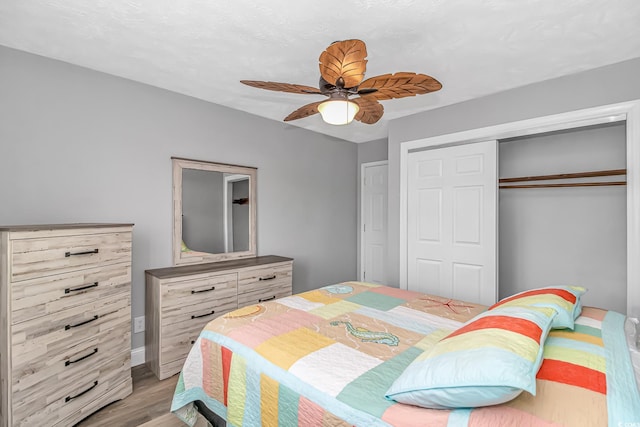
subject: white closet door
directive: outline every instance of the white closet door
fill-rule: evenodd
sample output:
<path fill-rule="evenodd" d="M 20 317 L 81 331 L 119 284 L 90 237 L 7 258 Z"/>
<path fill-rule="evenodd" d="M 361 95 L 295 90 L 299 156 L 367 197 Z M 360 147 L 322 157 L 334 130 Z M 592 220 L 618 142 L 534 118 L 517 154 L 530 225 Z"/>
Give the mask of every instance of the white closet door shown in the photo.
<path fill-rule="evenodd" d="M 497 140 L 409 153 L 408 158 L 408 254 L 407 261 L 408 289 L 461 300 L 489 305 L 495 302 L 497 297 Z"/>

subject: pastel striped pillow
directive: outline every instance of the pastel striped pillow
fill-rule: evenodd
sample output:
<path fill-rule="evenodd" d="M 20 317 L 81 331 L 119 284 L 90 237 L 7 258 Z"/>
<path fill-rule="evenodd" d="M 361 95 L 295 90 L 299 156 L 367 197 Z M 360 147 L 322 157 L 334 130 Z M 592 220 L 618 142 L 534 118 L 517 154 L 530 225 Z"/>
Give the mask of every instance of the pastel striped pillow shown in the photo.
<path fill-rule="evenodd" d="M 503 299 L 489 308 L 490 311 L 498 307 L 511 306 L 526 306 L 549 307 L 555 309 L 558 313 L 557 317 L 553 320 L 552 328 L 557 329 L 561 329 L 565 328 L 574 329 L 574 321 L 580 314 L 582 310 L 582 305 L 579 298 L 586 292 L 585 288 L 577 286 L 551 286 L 549 287 L 541 288 L 525 291 Z"/>
<path fill-rule="evenodd" d="M 542 361 L 543 345 L 556 313 L 555 309 L 540 307 L 504 307 L 482 313 L 437 343 L 434 347 L 418 356 L 394 382 L 387 392 L 386 397 L 397 402 L 435 409 L 476 407 L 499 404 L 516 398 L 523 390 L 536 395 L 536 375 Z"/>

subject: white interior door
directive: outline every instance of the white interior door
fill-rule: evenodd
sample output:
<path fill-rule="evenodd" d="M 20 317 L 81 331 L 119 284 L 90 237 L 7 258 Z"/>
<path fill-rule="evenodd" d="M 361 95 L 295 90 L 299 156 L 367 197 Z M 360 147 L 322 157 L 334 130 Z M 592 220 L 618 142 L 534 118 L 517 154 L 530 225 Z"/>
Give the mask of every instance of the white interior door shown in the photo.
<path fill-rule="evenodd" d="M 407 267 L 408 289 L 461 300 L 489 305 L 497 300 L 497 140 L 408 153 L 407 241 Z"/>
<path fill-rule="evenodd" d="M 387 162 L 375 162 L 362 165 L 361 189 L 362 199 L 361 207 L 362 211 L 361 228 L 362 235 L 361 246 L 361 280 L 373 283 L 386 284 L 387 240 L 387 221 L 388 167 Z"/>

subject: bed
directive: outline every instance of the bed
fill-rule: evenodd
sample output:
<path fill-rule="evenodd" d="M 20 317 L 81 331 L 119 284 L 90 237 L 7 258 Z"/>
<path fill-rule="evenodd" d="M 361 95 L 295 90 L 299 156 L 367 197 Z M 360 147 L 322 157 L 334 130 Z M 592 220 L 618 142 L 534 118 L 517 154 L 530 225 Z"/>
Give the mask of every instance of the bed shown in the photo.
<path fill-rule="evenodd" d="M 390 392 L 402 377 L 411 382 L 418 378 L 410 372 L 419 362 L 431 362 L 435 349 L 452 341 L 455 334 L 464 346 L 473 341 L 469 336 L 478 332 L 477 321 L 486 323 L 491 312 L 485 306 L 361 282 L 346 282 L 237 310 L 211 321 L 203 330 L 193 346 L 181 372 L 170 410 L 188 425 L 194 425 L 197 415 L 196 402 L 226 421 L 228 426 L 426 426 L 512 426 L 517 425 L 610 426 L 640 426 L 640 395 L 638 391 L 638 360 L 636 325 L 618 313 L 576 304 L 574 329 L 550 329 L 541 335 L 538 365 L 534 366 L 532 392 L 524 391 L 505 403 L 470 408 L 436 409 L 398 402 Z M 500 369 L 508 365 L 490 357 L 487 370 Z M 463 371 L 461 365 L 453 365 L 454 376 Z M 545 315 L 554 310 L 535 308 Z M 436 373 L 445 368 L 430 369 Z"/>

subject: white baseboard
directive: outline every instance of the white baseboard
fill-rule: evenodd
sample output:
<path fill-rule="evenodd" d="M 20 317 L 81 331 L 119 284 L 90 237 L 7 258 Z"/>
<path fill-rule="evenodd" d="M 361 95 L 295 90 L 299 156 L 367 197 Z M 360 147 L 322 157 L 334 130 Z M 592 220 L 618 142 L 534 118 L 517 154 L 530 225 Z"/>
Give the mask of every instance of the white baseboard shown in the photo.
<path fill-rule="evenodd" d="M 131 365 L 132 367 L 140 365 L 143 365 L 145 362 L 145 347 L 143 346 L 131 350 Z"/>

